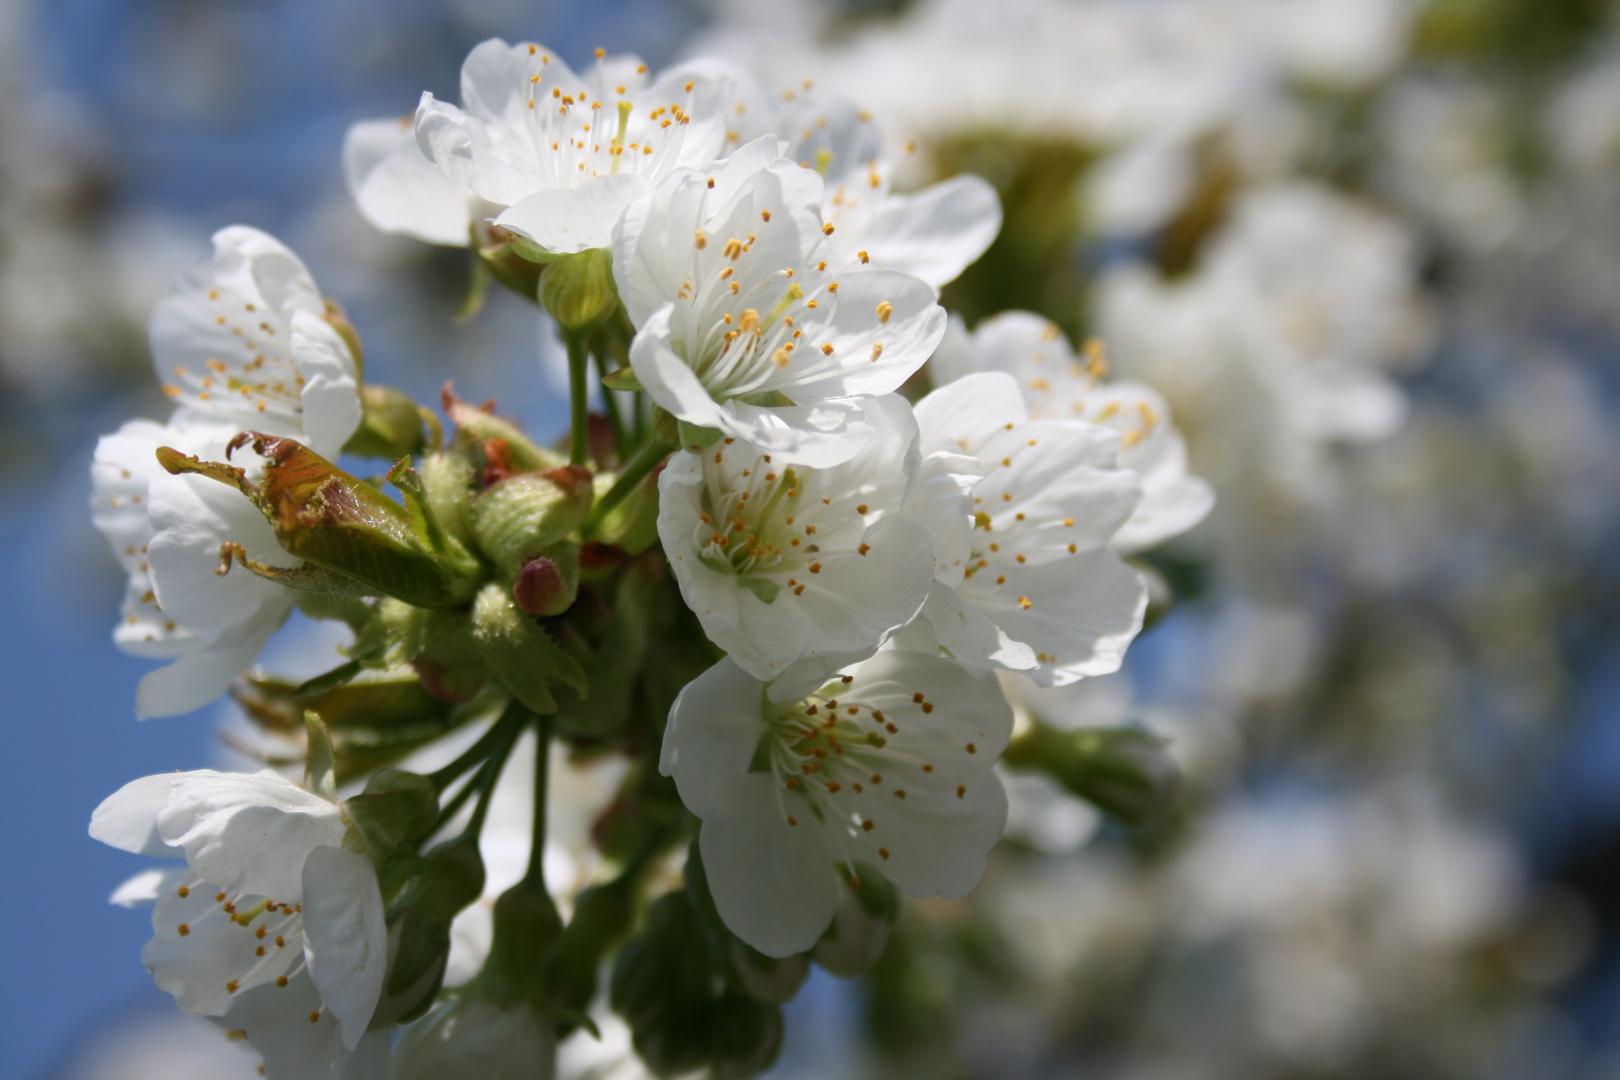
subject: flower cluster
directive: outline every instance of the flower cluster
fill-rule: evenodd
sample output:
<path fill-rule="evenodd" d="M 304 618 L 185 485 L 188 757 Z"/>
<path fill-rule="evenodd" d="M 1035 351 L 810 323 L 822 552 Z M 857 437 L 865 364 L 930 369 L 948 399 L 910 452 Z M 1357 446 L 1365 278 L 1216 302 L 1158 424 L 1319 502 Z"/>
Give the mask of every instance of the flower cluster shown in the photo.
<path fill-rule="evenodd" d="M 203 771 L 135 780 L 97 810 L 91 835 L 130 852 L 185 858 L 185 868 L 140 874 L 114 898 L 154 905 L 146 965 L 183 1008 L 246 1034 L 273 1077 L 549 1075 L 558 1035 L 591 1022 L 602 963 L 616 955 L 607 1005 L 628 1024 L 636 1052 L 661 1076 L 710 1064 L 726 1076 L 765 1068 L 781 1043 L 781 1010 L 813 960 L 844 976 L 875 963 L 903 895 L 958 899 L 974 888 L 1007 821 L 1008 798 L 994 766 L 1015 737 L 1001 672 L 1053 688 L 1117 670 L 1149 607 L 1144 564 L 1127 560 L 1198 524 L 1213 504 L 1158 393 L 1142 383 L 1110 382 L 1100 344 L 1075 351 L 1056 326 L 1019 311 L 982 322 L 972 335 L 948 319 L 940 292 L 996 238 L 1002 210 L 988 183 L 966 175 L 902 196 L 872 120 L 854 104 L 797 92 L 778 102 L 730 64 L 699 59 L 653 77 L 637 58 L 604 55 L 577 72 L 543 46 L 490 40 L 467 56 L 457 106 L 425 93 L 412 122 L 368 121 L 349 132 L 344 163 L 359 210 L 379 228 L 469 249 L 475 267 L 551 313 L 568 343 L 573 417 L 565 454 L 444 387 L 443 420 L 399 391 L 363 380 L 359 335 L 286 247 L 253 228 L 225 228 L 153 316 L 151 354 L 176 411 L 164 424 L 136 420 L 100 442 L 94 463 L 95 519 L 129 574 L 119 646 L 170 663 L 141 682 L 139 715 L 181 714 L 230 691 L 266 735 L 307 759 L 305 780 Z M 562 813 L 557 772 L 612 755 L 625 763 L 570 883 L 547 871 L 547 812 Z M 515 747 L 535 746 L 526 868 L 489 896 L 490 812 Z M 343 662 L 296 686 L 252 667 L 293 608 L 349 628 Z M 345 466 L 380 457 L 399 500 Z M 586 413 L 594 364 L 605 414 Z M 387 1029 L 410 1025 L 390 1057 Z"/>

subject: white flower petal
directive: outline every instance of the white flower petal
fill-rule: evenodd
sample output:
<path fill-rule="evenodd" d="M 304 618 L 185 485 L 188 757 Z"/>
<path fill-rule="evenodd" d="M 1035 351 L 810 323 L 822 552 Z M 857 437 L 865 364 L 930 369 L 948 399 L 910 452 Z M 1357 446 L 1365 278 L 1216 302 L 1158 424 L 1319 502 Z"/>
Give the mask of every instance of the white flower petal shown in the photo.
<path fill-rule="evenodd" d="M 823 831 L 807 821 L 797 827 L 789 826 L 777 809 L 776 786 L 768 776 L 758 774 L 732 787 L 733 811 L 704 820 L 700 834 L 700 849 L 709 886 L 721 918 L 737 937 L 767 956 L 783 957 L 807 951 L 826 930 L 836 908 L 840 886 L 831 866 L 835 856 L 827 850 Z"/>
<path fill-rule="evenodd" d="M 1026 423 L 1029 417 L 1017 384 L 1010 376 L 997 372 L 985 372 L 968 375 L 935 390 L 918 403 L 915 410 L 921 437 L 920 448 L 924 455 L 943 452 L 977 455 L 984 444 L 1011 425 L 1017 426 Z"/>
<path fill-rule="evenodd" d="M 172 891 L 190 873 L 184 865 L 166 868 L 152 868 L 139 872 L 121 884 L 109 897 L 110 903 L 127 908 L 143 907 L 155 903 L 159 898 Z"/>
<path fill-rule="evenodd" d="M 238 995 L 229 1011 L 217 1022 L 227 1030 L 243 1032 L 255 1051 L 263 1058 L 266 1080 L 347 1080 L 345 1073 L 350 1057 L 340 1038 L 337 1021 L 322 1006 L 319 994 L 306 972 L 292 977 L 287 987 L 263 985 Z M 387 1032 L 378 1032 L 382 1039 L 386 1043 Z"/>
<path fill-rule="evenodd" d="M 415 135 L 419 150 L 454 183 L 472 192 L 480 198 L 500 206 L 512 206 L 540 187 L 536 181 L 494 154 L 486 144 L 490 137 L 480 121 L 454 105 L 437 100 L 431 93 L 423 93 L 415 118 Z"/>
<path fill-rule="evenodd" d="M 224 890 L 189 871 L 182 879 L 185 895 L 177 887 L 158 895 L 152 918 L 153 936 L 143 947 L 141 958 L 160 989 L 174 996 L 177 1006 L 191 1015 L 221 1016 L 230 1011 L 242 995 L 260 987 L 282 988 L 274 985 L 279 978 L 291 978 L 304 953 L 296 915 L 260 913 L 253 925 L 242 925 L 215 899 Z M 259 898 L 239 896 L 236 910 L 244 911 Z M 274 922 L 276 929 L 259 937 L 258 927 Z"/>
<path fill-rule="evenodd" d="M 344 137 L 343 158 L 345 180 L 361 214 L 375 227 L 385 232 L 405 234 L 426 242 L 459 247 L 468 245 L 472 217 L 468 206 L 472 195 L 424 156 L 415 138 L 411 117 L 356 122 Z"/>
<path fill-rule="evenodd" d="M 184 852 L 166 843 L 157 829 L 157 815 L 168 806 L 170 794 L 179 778 L 178 774 L 161 774 L 139 778 L 126 784 L 100 803 L 92 815 L 89 831 L 91 837 L 121 850 L 154 857 L 179 858 Z"/>
<path fill-rule="evenodd" d="M 633 174 L 590 177 L 572 189 L 543 188 L 523 198 L 495 218 L 495 224 L 527 238 L 545 250 L 561 254 L 608 247 L 612 240 L 614 225 L 627 207 L 646 191 L 647 181 L 643 176 Z"/>
<path fill-rule="evenodd" d="M 991 667 L 1023 670 L 1037 667 L 1034 651 L 1030 646 L 1013 640 L 997 625 L 953 589 L 942 583 L 935 583 L 920 615 L 933 629 L 938 645 L 957 661 L 973 668 Z"/>
<path fill-rule="evenodd" d="M 1147 599 L 1146 587 L 1139 574 L 1124 563 L 1110 548 L 1100 548 L 1070 556 L 1067 560 L 998 567 L 1006 582 L 995 586 L 976 576 L 960 588 L 965 598 L 1016 641 L 1033 648 L 1041 665 L 1030 674 L 1039 685 L 1064 685 L 1082 677 L 1109 673 L 1119 668 L 1128 644 L 1140 630 Z"/>
<path fill-rule="evenodd" d="M 249 669 L 294 603 L 290 594 L 283 598 L 284 607 L 276 610 L 261 609 L 261 618 L 247 621 L 227 630 L 205 646 L 179 656 L 170 664 L 144 675 L 137 687 L 135 711 L 138 718 L 145 719 L 182 715 L 207 705 L 225 693 L 235 679 Z"/>
<path fill-rule="evenodd" d="M 166 807 L 157 816 L 159 831 L 168 844 L 184 847 L 189 865 L 207 880 L 232 893 L 243 892 L 283 902 L 297 902 L 302 896 L 304 862 L 316 847 L 341 845 L 344 829 L 338 807 L 267 769 L 251 775 L 198 770 L 179 775 Z"/>
<path fill-rule="evenodd" d="M 323 457 L 335 460 L 360 423 L 362 413 L 357 366 L 348 346 L 332 325 L 319 316 L 300 310 L 291 317 L 291 360 L 304 381 L 300 395 L 304 443 Z"/>
<path fill-rule="evenodd" d="M 305 948 L 309 972 L 327 1007 L 341 1024 L 344 1044 L 352 1050 L 365 1032 L 375 1010 L 387 968 L 387 931 L 376 870 L 367 856 L 324 845 L 310 852 L 302 869 Z"/>
<path fill-rule="evenodd" d="M 907 196 L 890 196 L 882 201 L 861 233 L 861 240 L 874 265 L 909 273 L 938 289 L 956 278 L 989 247 L 1001 229 L 1002 215 L 998 196 L 992 186 L 978 175 L 960 175 Z"/>

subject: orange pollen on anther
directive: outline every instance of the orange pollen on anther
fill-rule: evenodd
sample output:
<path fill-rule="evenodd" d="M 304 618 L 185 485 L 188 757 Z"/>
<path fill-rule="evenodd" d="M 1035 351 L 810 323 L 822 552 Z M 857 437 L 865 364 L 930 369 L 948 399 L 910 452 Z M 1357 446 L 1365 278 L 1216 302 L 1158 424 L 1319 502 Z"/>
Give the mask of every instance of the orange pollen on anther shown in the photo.
<path fill-rule="evenodd" d="M 288 979 L 286 975 L 277 976 L 276 983 L 277 987 L 285 987 L 288 983 Z"/>
<path fill-rule="evenodd" d="M 875 827 L 874 822 L 868 819 L 862 822 L 862 828 L 866 831 L 870 831 Z"/>
<path fill-rule="evenodd" d="M 957 794 L 959 799 L 965 797 L 965 786 L 958 786 L 957 790 Z"/>
<path fill-rule="evenodd" d="M 971 754 L 976 754 L 976 745 L 973 743 L 967 743 L 966 748 L 967 752 Z"/>
<path fill-rule="evenodd" d="M 788 816 L 786 819 L 787 823 L 791 826 L 796 826 L 797 824 L 796 818 L 792 816 Z"/>
<path fill-rule="evenodd" d="M 182 937 L 190 935 L 190 930 L 187 924 L 182 923 L 178 925 L 177 930 L 178 934 Z"/>
<path fill-rule="evenodd" d="M 890 855 L 887 849 L 880 847 L 878 851 L 882 859 L 887 860 L 889 859 Z"/>

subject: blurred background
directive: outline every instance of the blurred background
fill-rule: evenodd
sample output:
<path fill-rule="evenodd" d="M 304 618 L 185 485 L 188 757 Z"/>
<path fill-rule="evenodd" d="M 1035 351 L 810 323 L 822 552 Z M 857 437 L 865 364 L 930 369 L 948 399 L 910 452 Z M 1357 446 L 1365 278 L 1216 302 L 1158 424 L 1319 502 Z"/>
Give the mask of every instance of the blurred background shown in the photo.
<path fill-rule="evenodd" d="M 1007 212 L 1002 238 L 943 297 L 970 325 L 1007 307 L 1040 311 L 1077 339 L 1100 333 L 1116 370 L 1163 392 L 1220 501 L 1209 521 L 1148 558 L 1176 593 L 1175 608 L 1133 645 L 1125 672 L 1022 704 L 1066 728 L 1134 720 L 1165 736 L 1189 783 L 1181 811 L 1147 828 L 1123 829 L 1033 777 L 1013 774 L 1014 820 L 979 889 L 961 904 L 911 903 L 880 968 L 856 984 L 818 975 L 789 1009 L 789 1044 L 773 1076 L 1085 1077 L 1111 1080 L 1620 1078 L 1620 7 L 1600 0 L 597 0 L 0 0 L 0 639 L 10 703 L 0 799 L 16 834 L 0 1074 L 28 1078 L 191 1080 L 253 1074 L 251 1058 L 178 1014 L 137 962 L 147 918 L 104 902 L 139 861 L 90 841 L 84 829 L 95 803 L 131 777 L 218 762 L 220 710 L 139 724 L 132 690 L 146 666 L 111 647 L 122 577 L 87 515 L 93 441 L 131 416 L 165 413 L 144 345 L 149 309 L 217 227 L 240 221 L 272 231 L 300 253 L 366 338 L 368 373 L 429 401 L 446 377 L 546 435 L 566 422 L 548 333 L 530 307 L 498 294 L 475 320 L 453 322 L 470 277 L 466 254 L 376 233 L 344 192 L 339 148 L 349 123 L 411 112 L 423 89 L 454 97 L 461 57 L 484 37 L 537 40 L 576 63 L 598 45 L 660 64 L 700 51 L 749 65 L 772 92 L 844 94 L 874 113 L 910 187 L 968 169 L 997 185 Z"/>

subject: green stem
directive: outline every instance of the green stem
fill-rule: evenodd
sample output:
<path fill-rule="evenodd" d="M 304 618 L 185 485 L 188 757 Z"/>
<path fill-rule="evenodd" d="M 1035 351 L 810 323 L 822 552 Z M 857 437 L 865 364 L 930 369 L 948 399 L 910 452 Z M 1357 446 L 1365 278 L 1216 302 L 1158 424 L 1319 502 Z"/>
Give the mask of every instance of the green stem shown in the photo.
<path fill-rule="evenodd" d="M 588 539 L 602 523 L 610 512 L 635 490 L 650 473 L 670 452 L 671 448 L 654 438 L 647 441 L 625 465 L 612 486 L 596 503 L 591 510 L 583 527 L 584 534 Z"/>
<path fill-rule="evenodd" d="M 466 751 L 451 763 L 427 776 L 440 794 L 457 778 L 489 757 L 494 747 L 507 737 L 507 730 L 521 726 L 528 714 L 526 709 L 514 702 L 510 705 L 499 719 Z"/>
<path fill-rule="evenodd" d="M 603 385 L 602 392 L 603 407 L 614 432 L 616 452 L 621 462 L 624 458 L 628 444 L 628 435 L 618 400 L 614 392 Z M 604 351 L 598 350 L 595 355 L 599 375 L 604 376 L 610 373 L 609 358 Z"/>
<path fill-rule="evenodd" d="M 544 890 L 543 864 L 545 844 L 547 833 L 547 809 L 551 724 L 549 716 L 540 716 L 537 725 L 537 745 L 535 763 L 533 822 L 531 852 L 525 881 Z"/>
<path fill-rule="evenodd" d="M 506 729 L 498 743 L 485 761 L 477 777 L 470 783 L 478 788 L 478 800 L 467 826 L 462 835 L 476 838 L 481 832 L 498 779 L 508 756 L 529 715 L 528 710 L 514 703 L 503 720 L 512 715 L 520 715 L 522 720 Z"/>
<path fill-rule="evenodd" d="M 588 444 L 587 383 L 589 376 L 589 363 L 588 342 L 590 330 L 569 331 L 565 334 L 569 365 L 571 425 L 570 436 L 570 464 L 585 465 Z"/>

